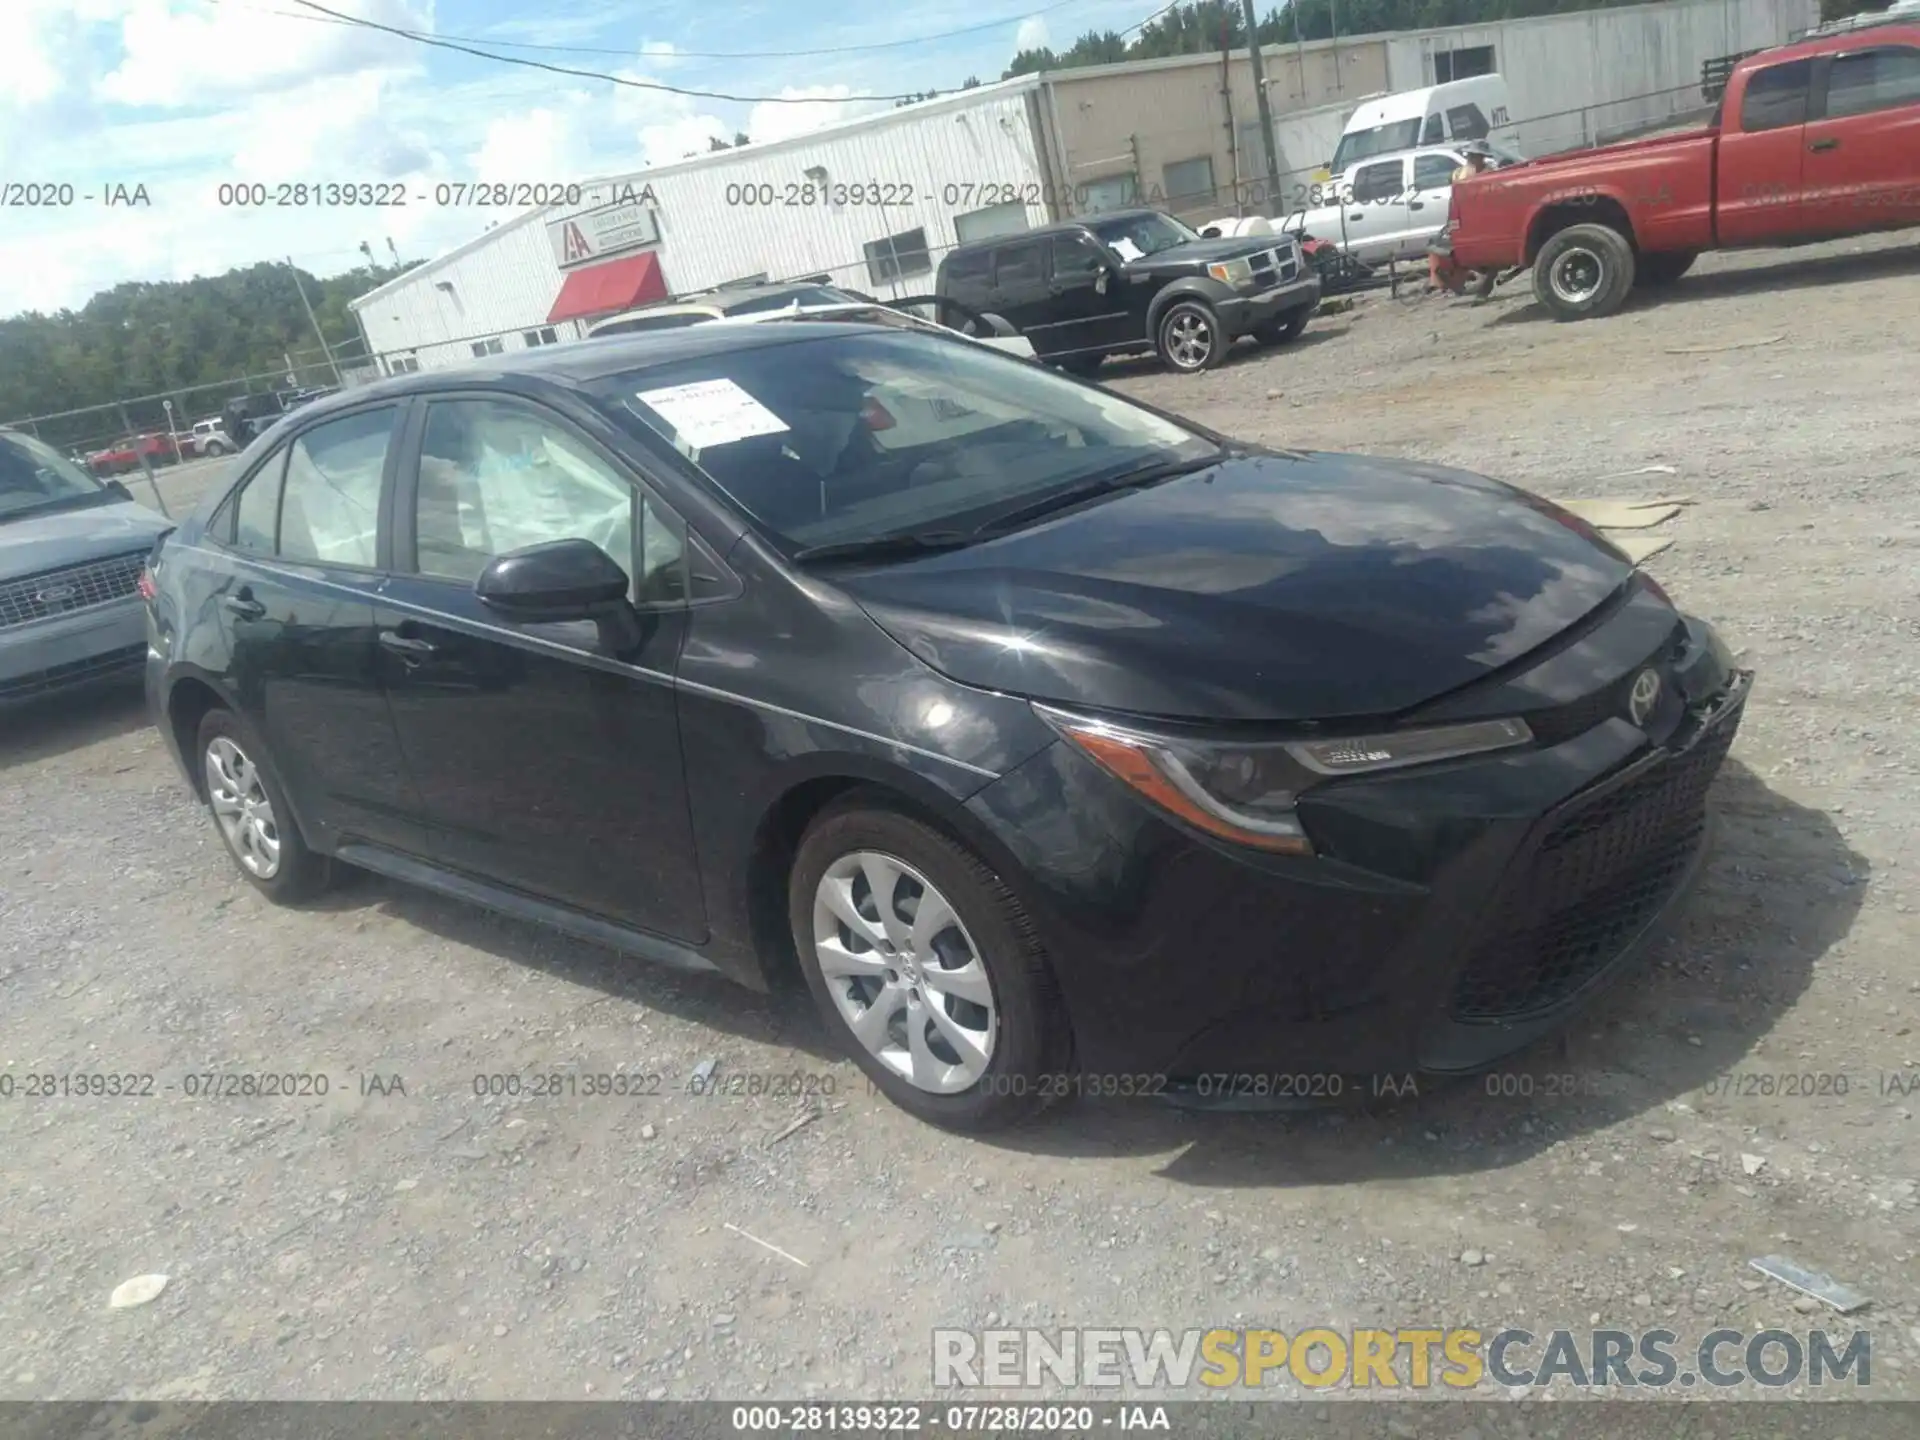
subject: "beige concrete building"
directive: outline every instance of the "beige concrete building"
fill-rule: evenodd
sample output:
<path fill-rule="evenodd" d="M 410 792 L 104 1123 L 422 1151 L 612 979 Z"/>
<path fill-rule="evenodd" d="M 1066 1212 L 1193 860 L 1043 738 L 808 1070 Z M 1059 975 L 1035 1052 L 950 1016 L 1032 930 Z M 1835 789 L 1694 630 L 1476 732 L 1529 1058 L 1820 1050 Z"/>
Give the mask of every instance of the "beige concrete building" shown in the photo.
<path fill-rule="evenodd" d="M 1303 186 L 1330 155 L 1354 106 L 1363 98 L 1490 72 L 1506 78 L 1521 150 L 1536 156 L 1626 135 L 1701 110 L 1700 67 L 1707 60 L 1785 42 L 1817 19 L 1817 0 L 1666 0 L 1655 3 L 1262 49 L 1284 196 Z M 1062 177 L 1071 202 L 1060 209 L 1080 213 L 1138 201 L 1194 218 L 1233 211 L 1236 181 L 1245 200 L 1263 197 L 1265 169 L 1250 61 L 1242 49 L 1224 60 L 1219 53 L 1047 72 L 1042 77 L 1054 172 Z"/>

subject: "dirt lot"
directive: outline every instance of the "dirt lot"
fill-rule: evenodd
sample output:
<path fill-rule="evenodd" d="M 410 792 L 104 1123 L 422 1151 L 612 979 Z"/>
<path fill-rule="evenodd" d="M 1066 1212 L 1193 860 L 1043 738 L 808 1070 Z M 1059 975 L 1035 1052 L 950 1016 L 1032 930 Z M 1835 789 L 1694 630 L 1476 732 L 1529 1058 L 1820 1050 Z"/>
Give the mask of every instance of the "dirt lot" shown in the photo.
<path fill-rule="evenodd" d="M 1191 1116 L 1144 1103 L 1077 1104 L 1010 1138 L 970 1142 L 920 1126 L 872 1095 L 803 1009 L 640 967 L 601 950 L 369 878 L 300 913 L 270 909 L 240 882 L 131 698 L 4 721 L 0 752 L 0 1072 L 152 1072 L 152 1098 L 0 1099 L 0 1397 L 542 1398 L 927 1395 L 935 1325 L 1476 1325 L 1669 1327 L 1689 1341 L 1714 1327 L 1872 1330 L 1872 1394 L 1920 1398 L 1920 1092 L 1920 955 L 1920 408 L 1920 248 L 1911 239 L 1782 256 L 1710 257 L 1666 299 L 1593 324 L 1553 325 L 1518 283 L 1487 304 L 1371 296 L 1280 354 L 1253 352 L 1191 381 L 1126 366 L 1110 383 L 1249 438 L 1448 461 L 1562 496 L 1681 494 L 1692 499 L 1650 568 L 1685 605 L 1717 620 L 1760 676 L 1717 802 L 1724 825 L 1702 890 L 1645 972 L 1495 1085 L 1460 1084 L 1375 1110 L 1290 1116 Z M 475 1075 L 560 1071 L 662 1076 L 650 1098 L 480 1099 Z M 710 1057 L 722 1077 L 807 1072 L 831 1076 L 838 1094 L 804 1129 L 785 1100 L 688 1095 L 688 1075 Z M 1874 1299 L 1857 1317 L 1807 1312 L 1746 1262 L 1773 1251 L 1834 1274 Z M 190 1099 L 190 1073 L 323 1072 L 321 1099 Z M 153 1304 L 109 1310 L 115 1285 L 150 1271 L 171 1277 Z M 1837 1076 L 1791 1096 L 1792 1083 L 1724 1077 Z"/>

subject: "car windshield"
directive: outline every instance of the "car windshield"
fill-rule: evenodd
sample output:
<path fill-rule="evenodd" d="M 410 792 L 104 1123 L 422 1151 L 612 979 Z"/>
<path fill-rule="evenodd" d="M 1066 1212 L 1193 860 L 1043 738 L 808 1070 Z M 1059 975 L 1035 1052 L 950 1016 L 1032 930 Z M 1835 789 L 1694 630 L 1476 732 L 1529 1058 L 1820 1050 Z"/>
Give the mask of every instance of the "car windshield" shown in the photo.
<path fill-rule="evenodd" d="M 1096 236 L 1125 261 L 1163 251 L 1199 238 L 1196 232 L 1172 217 L 1157 213 L 1131 215 L 1093 222 L 1090 227 Z"/>
<path fill-rule="evenodd" d="M 809 307 L 859 303 L 858 298 L 852 294 L 825 286 L 812 286 L 754 298 L 726 305 L 727 315 L 751 314 L 794 307 Z"/>
<path fill-rule="evenodd" d="M 1417 147 L 1422 121 L 1417 117 L 1347 133 L 1341 137 L 1329 168 L 1337 174 L 1353 163 L 1375 156 Z"/>
<path fill-rule="evenodd" d="M 1213 442 L 1104 390 L 1070 381 L 993 351 L 929 333 L 860 331 L 743 348 L 607 378 L 596 386 L 603 399 L 670 442 L 787 552 L 937 531 L 951 535 L 1053 493 L 1109 475 L 1205 460 L 1218 452 Z"/>
<path fill-rule="evenodd" d="M 74 462 L 31 435 L 12 431 L 0 431 L 0 520 L 45 508 L 95 501 L 113 496 L 100 483 Z"/>

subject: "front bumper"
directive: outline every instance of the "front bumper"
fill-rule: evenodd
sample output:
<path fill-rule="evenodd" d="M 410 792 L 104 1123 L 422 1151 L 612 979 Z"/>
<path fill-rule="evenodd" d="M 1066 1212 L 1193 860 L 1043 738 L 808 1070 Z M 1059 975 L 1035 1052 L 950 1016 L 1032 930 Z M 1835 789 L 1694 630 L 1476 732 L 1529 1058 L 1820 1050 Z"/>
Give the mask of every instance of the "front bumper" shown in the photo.
<path fill-rule="evenodd" d="M 0 631 L 0 708 L 31 702 L 42 697 L 130 679 L 140 671 L 146 651 L 146 630 L 143 604 L 131 597 Z"/>
<path fill-rule="evenodd" d="M 1320 853 L 1311 859 L 1260 856 L 1203 838 L 1153 811 L 1066 744 L 1056 745 L 970 802 L 1025 865 L 1019 888 L 1048 946 L 1072 1022 L 1078 1066 L 1089 1076 L 1145 1077 L 1204 1102 L 1338 1098 L 1380 1092 L 1380 1078 L 1480 1070 L 1558 1027 L 1619 973 L 1675 908 L 1701 862 L 1707 826 L 1706 794 L 1734 739 L 1750 684 L 1707 625 L 1689 620 L 1652 662 L 1638 649 L 1620 663 L 1625 676 L 1655 662 L 1667 678 L 1666 698 L 1644 730 L 1618 713 L 1596 715 L 1557 744 L 1332 784 L 1303 796 L 1298 810 Z"/>
<path fill-rule="evenodd" d="M 1321 297 L 1321 280 L 1303 258 L 1300 277 L 1265 291 L 1243 296 L 1238 295 L 1218 302 L 1214 307 L 1223 325 L 1232 338 L 1238 338 L 1281 316 L 1303 308 L 1311 309 L 1317 306 Z"/>

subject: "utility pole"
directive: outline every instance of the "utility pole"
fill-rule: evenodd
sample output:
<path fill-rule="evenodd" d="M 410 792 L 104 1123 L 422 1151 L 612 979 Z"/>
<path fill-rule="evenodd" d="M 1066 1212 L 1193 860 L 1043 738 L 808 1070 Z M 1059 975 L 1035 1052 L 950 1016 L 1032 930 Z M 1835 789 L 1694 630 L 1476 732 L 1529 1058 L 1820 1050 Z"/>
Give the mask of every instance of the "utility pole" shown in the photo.
<path fill-rule="evenodd" d="M 1281 186 L 1274 136 L 1274 125 L 1267 92 L 1253 0 L 1242 0 L 1242 7 L 1249 34 L 1249 57 L 1262 135 L 1262 142 L 1269 190 L 1266 211 L 1271 216 L 1280 200 Z"/>
<path fill-rule="evenodd" d="M 306 313 L 333 375 L 336 387 L 344 384 L 339 367 L 325 339 L 305 292 L 298 269 L 288 257 L 286 262 L 292 275 Z"/>
<path fill-rule="evenodd" d="M 1230 32 L 1228 8 L 1223 4 L 1220 9 L 1221 76 L 1233 197 L 1236 219 L 1244 216 L 1244 200 L 1236 124 L 1231 97 Z"/>

